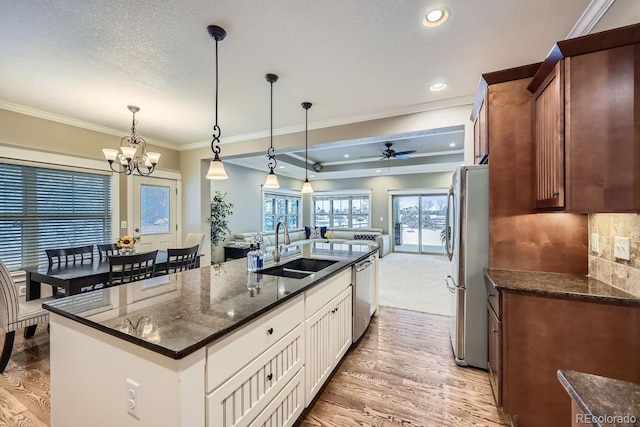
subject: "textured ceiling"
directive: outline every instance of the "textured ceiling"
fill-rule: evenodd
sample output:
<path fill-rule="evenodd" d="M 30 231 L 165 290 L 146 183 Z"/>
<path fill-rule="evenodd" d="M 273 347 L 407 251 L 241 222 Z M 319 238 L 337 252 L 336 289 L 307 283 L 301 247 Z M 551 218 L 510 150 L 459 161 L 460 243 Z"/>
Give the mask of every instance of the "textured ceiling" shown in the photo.
<path fill-rule="evenodd" d="M 481 73 L 542 61 L 555 41 L 565 38 L 589 4 L 588 0 L 559 1 L 555 0 L 436 0 L 432 1 L 360 0 L 355 1 L 245 0 L 59 0 L 1 1 L 0 27 L 0 107 L 38 111 L 107 128 L 118 134 L 127 134 L 130 124 L 129 104 L 140 106 L 138 133 L 153 142 L 175 149 L 209 145 L 214 118 L 214 43 L 205 28 L 213 23 L 225 28 L 229 36 L 219 43 L 220 97 L 218 114 L 224 143 L 267 134 L 269 127 L 269 85 L 263 77 L 266 72 L 279 73 L 280 79 L 274 86 L 274 127 L 276 134 L 304 129 L 304 114 L 299 102 L 311 101 L 314 105 L 308 116 L 310 128 L 396 115 L 402 112 L 423 110 L 430 103 L 474 95 Z M 446 6 L 451 12 L 449 20 L 438 28 L 422 26 L 423 15 L 434 6 Z M 442 79 L 450 85 L 442 92 L 430 93 L 429 85 Z"/>

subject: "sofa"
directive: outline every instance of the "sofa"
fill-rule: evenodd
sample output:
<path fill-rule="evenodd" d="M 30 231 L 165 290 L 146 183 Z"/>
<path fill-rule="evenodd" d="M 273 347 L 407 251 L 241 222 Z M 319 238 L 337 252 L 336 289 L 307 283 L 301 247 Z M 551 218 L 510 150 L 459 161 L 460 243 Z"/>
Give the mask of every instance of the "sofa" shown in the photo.
<path fill-rule="evenodd" d="M 390 236 L 383 233 L 382 229 L 378 228 L 370 228 L 336 229 L 334 230 L 321 228 L 325 237 L 315 237 L 311 234 L 313 227 L 306 229 L 298 229 L 289 231 L 290 245 L 283 245 L 283 249 L 293 246 L 308 244 L 317 242 L 363 244 L 379 247 L 379 257 L 383 257 L 390 252 Z M 254 242 L 253 238 L 259 232 L 243 232 L 233 234 L 233 240 L 228 243 L 241 243 L 250 244 Z M 263 242 L 261 248 L 267 252 L 272 252 L 275 248 L 275 232 L 263 233 Z M 284 235 L 281 230 L 279 238 L 279 243 L 283 244 L 284 240 Z"/>

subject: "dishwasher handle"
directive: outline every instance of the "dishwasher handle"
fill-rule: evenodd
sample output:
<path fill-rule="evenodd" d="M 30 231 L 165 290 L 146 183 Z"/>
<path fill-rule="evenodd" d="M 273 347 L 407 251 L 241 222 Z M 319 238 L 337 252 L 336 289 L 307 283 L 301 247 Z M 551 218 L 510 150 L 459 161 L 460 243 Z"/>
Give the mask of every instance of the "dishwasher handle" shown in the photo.
<path fill-rule="evenodd" d="M 374 264 L 373 260 L 368 260 L 356 265 L 356 272 L 360 272 L 368 268 Z"/>

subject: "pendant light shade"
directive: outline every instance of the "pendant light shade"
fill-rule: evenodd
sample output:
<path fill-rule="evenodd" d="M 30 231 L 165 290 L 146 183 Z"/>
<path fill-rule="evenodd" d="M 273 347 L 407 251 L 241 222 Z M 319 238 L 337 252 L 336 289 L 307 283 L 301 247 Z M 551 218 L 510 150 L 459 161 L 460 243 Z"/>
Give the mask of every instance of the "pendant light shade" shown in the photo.
<path fill-rule="evenodd" d="M 218 180 L 228 179 L 228 174 L 227 176 L 224 166 L 217 153 L 214 158 L 210 163 L 209 169 L 206 177 L 207 179 Z"/>
<path fill-rule="evenodd" d="M 313 193 L 313 189 L 308 179 L 308 119 L 308 109 L 312 107 L 312 103 L 308 102 L 304 102 L 301 104 L 305 112 L 305 181 L 302 188 L 301 193 Z"/>
<path fill-rule="evenodd" d="M 277 177 L 274 172 L 277 163 L 274 152 L 273 143 L 273 83 L 277 82 L 278 76 L 274 74 L 266 74 L 265 79 L 269 82 L 271 87 L 270 104 L 271 104 L 270 108 L 271 112 L 270 117 L 270 147 L 267 152 L 268 159 L 268 166 L 270 170 L 263 186 L 265 188 L 280 188 Z"/>
<path fill-rule="evenodd" d="M 218 42 L 222 40 L 226 37 L 226 31 L 221 27 L 214 25 L 208 25 L 207 30 L 211 38 L 215 40 L 215 78 L 216 82 L 215 91 L 215 121 L 211 144 L 211 148 L 214 155 L 214 159 L 210 163 L 209 169 L 206 178 L 209 179 L 218 180 L 229 179 L 223 164 L 219 156 L 221 150 L 219 145 L 220 143 L 221 130 L 218 124 Z"/>
<path fill-rule="evenodd" d="M 277 177 L 273 171 L 270 171 L 268 174 L 264 184 L 264 188 L 280 188 Z"/>

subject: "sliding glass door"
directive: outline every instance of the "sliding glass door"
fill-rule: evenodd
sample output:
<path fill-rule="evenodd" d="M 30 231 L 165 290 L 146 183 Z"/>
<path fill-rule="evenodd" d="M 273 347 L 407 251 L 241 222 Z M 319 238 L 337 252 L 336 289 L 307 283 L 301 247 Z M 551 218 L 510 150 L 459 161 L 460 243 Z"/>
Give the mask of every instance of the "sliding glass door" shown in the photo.
<path fill-rule="evenodd" d="M 440 254 L 444 253 L 440 237 L 444 226 L 446 199 L 446 193 L 437 193 L 433 194 L 401 195 L 394 195 L 392 200 L 393 224 L 393 243 L 394 251 L 400 252 Z"/>

